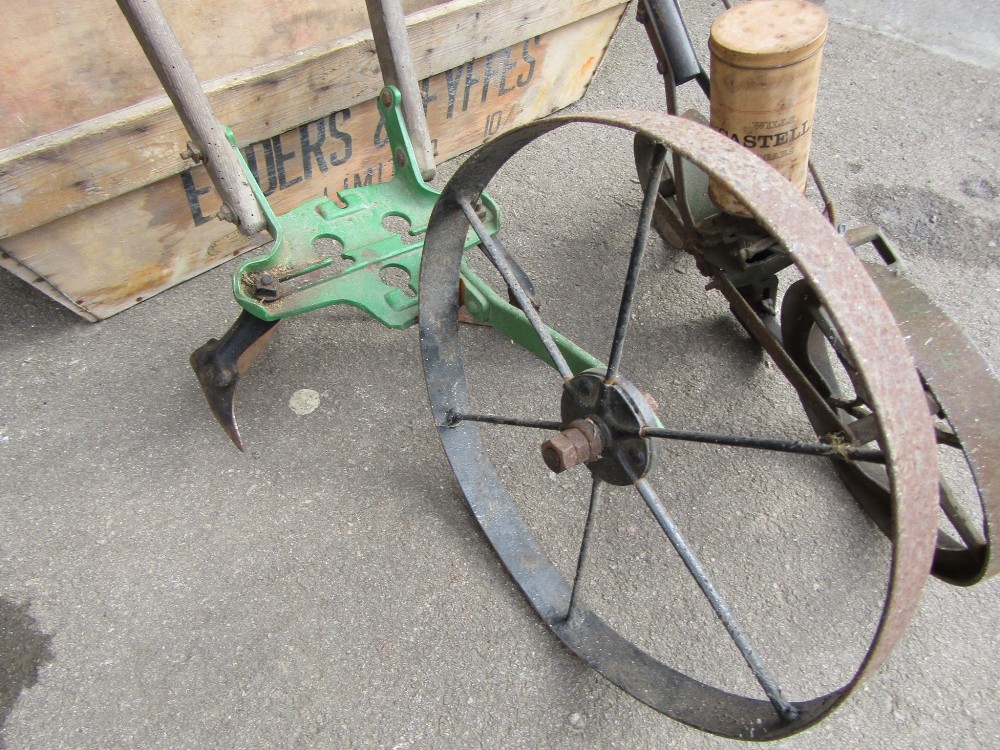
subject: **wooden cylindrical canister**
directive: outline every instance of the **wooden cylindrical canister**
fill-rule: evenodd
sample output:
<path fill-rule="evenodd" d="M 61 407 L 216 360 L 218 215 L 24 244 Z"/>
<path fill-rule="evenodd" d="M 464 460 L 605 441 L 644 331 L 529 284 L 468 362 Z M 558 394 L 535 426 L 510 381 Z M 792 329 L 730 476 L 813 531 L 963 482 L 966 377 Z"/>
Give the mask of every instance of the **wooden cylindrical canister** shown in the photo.
<path fill-rule="evenodd" d="M 809 150 L 817 92 L 822 48 L 827 32 L 827 16 L 821 8 L 805 0 L 751 0 L 725 11 L 713 22 L 709 42 L 711 57 L 711 126 L 736 142 L 752 150 L 782 173 L 799 189 L 804 191 L 807 177 Z M 713 179 L 710 183 L 710 196 L 726 213 L 749 217 L 749 212 L 720 181 Z"/>

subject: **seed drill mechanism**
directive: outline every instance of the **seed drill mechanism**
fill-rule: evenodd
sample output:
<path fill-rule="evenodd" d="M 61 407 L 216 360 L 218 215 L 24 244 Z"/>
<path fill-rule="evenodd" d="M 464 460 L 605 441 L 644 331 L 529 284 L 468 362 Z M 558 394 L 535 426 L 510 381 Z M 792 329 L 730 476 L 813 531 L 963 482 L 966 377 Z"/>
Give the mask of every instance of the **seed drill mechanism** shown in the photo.
<path fill-rule="evenodd" d="M 220 215 L 249 235 L 265 228 L 274 241 L 269 256 L 242 264 L 233 276 L 233 294 L 244 311 L 227 333 L 197 349 L 190 359 L 214 416 L 242 450 L 234 403 L 238 382 L 282 319 L 338 303 L 355 306 L 391 329 L 419 323 L 425 374 L 435 423 L 455 475 L 478 522 L 538 615 L 567 646 L 620 688 L 673 718 L 719 735 L 774 740 L 818 722 L 886 658 L 912 616 L 927 572 L 963 586 L 996 574 L 1000 561 L 993 553 L 1000 509 L 1000 384 L 953 322 L 903 275 L 898 255 L 877 228 L 838 228 L 833 206 L 812 170 L 825 209 L 821 215 L 801 194 L 807 179 L 811 110 L 826 22 L 821 10 L 798 0 L 754 0 L 725 12 L 712 28 L 712 82 L 697 59 L 675 0 L 642 0 L 637 4 L 665 82 L 668 114 L 617 112 L 548 118 L 500 135 L 467 160 L 440 193 L 426 185 L 435 169 L 399 0 L 366 0 L 385 85 L 378 102 L 392 151 L 393 179 L 318 197 L 280 216 L 273 213 L 230 134 L 220 125 L 155 0 L 118 1 L 173 102 L 225 203 Z M 660 440 L 684 440 L 829 456 L 850 491 L 894 544 L 882 613 L 860 665 L 842 688 L 800 701 L 786 697 L 653 487 Z M 632 132 L 643 200 L 607 360 L 581 349 L 543 321 L 532 281 L 499 239 L 500 210 L 484 190 L 510 156 L 545 133 L 578 122 Z M 651 226 L 673 247 L 686 252 L 794 388 L 819 439 L 814 443 L 682 431 L 664 424 L 653 403 L 626 376 L 621 362 L 638 278 Z M 577 592 L 598 507 L 609 488 L 634 488 L 708 600 L 762 690 L 763 697 L 742 696 L 708 685 L 649 655 L 590 609 Z M 525 521 L 483 446 L 482 424 L 545 431 L 537 463 L 547 471 L 591 472 L 591 498 L 573 581 L 564 580 Z M 479 413 L 471 405 L 457 332 L 460 320 L 488 324 L 556 371 L 552 394 L 557 419 Z M 938 449 L 962 451 L 981 503 L 981 521 L 969 517 L 936 471 Z M 677 117 L 676 87 L 693 79 L 711 99 L 711 129 L 695 112 Z M 473 273 L 465 257 L 478 247 L 503 279 L 503 294 Z M 864 265 L 851 250 L 868 243 L 885 263 Z M 778 272 L 798 272 L 779 304 Z M 385 282 L 389 271 L 406 274 L 406 289 Z M 797 108 L 781 102 L 791 91 Z M 738 121 L 749 110 L 755 122 Z"/>

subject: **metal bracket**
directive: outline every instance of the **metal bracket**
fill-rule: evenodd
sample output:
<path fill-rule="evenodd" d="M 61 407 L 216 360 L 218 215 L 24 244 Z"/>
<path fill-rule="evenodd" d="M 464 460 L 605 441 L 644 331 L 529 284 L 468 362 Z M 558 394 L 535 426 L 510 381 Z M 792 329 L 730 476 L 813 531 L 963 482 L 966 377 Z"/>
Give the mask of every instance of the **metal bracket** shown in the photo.
<path fill-rule="evenodd" d="M 268 230 L 275 241 L 269 256 L 246 263 L 234 274 L 233 289 L 236 300 L 246 310 L 262 320 L 277 320 L 335 304 L 349 304 L 362 310 L 390 328 L 404 328 L 415 322 L 417 311 L 417 282 L 423 236 L 440 193 L 424 184 L 401 113 L 401 95 L 394 87 L 385 87 L 377 102 L 383 116 L 392 156 L 393 177 L 387 182 L 338 191 L 339 202 L 327 196 L 315 198 L 279 217 L 272 211 L 241 153 L 237 155 L 265 216 Z M 485 224 L 493 235 L 499 230 L 500 212 L 493 200 L 484 194 Z M 381 272 L 395 267 L 408 275 L 407 289 L 384 282 Z M 343 247 L 338 259 L 318 250 L 317 240 L 332 238 Z M 399 217 L 410 225 L 406 236 L 385 227 L 386 218 Z M 470 230 L 466 247 L 475 246 L 479 241 Z"/>

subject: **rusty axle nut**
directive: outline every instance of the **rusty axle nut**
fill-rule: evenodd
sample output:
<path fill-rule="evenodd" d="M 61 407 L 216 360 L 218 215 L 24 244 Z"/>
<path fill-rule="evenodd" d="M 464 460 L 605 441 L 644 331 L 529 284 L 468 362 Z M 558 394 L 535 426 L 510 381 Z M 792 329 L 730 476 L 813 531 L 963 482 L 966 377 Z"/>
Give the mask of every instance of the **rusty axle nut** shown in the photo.
<path fill-rule="evenodd" d="M 561 473 L 579 464 L 595 461 L 601 456 L 603 445 L 597 425 L 590 420 L 580 419 L 574 421 L 561 432 L 541 444 L 542 461 L 554 472 Z"/>
<path fill-rule="evenodd" d="M 266 272 L 259 275 L 253 285 L 253 294 L 258 299 L 266 301 L 277 299 L 280 291 L 279 280 L 272 274 Z"/>

